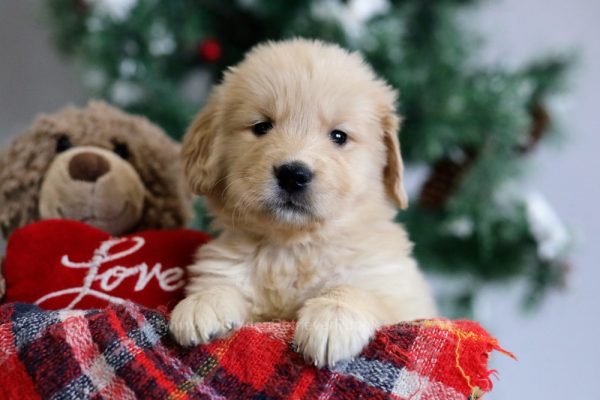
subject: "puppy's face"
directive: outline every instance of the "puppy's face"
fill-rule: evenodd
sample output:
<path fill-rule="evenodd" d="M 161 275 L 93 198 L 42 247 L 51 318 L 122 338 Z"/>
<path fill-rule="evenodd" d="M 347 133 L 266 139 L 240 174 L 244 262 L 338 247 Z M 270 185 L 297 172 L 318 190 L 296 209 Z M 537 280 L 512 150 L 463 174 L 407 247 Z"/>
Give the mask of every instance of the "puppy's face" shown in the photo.
<path fill-rule="evenodd" d="M 183 151 L 187 175 L 195 193 L 208 195 L 234 223 L 267 223 L 300 228 L 334 220 L 347 214 L 363 202 L 382 202 L 382 206 L 389 205 L 389 200 L 401 207 L 406 206 L 406 196 L 401 184 L 402 165 L 398 149 L 397 135 L 398 119 L 394 113 L 395 92 L 374 76 L 358 55 L 349 53 L 335 46 L 297 40 L 260 46 L 251 51 L 242 63 L 228 72 L 222 84 L 215 89 L 207 105 L 194 122 L 185 137 Z"/>

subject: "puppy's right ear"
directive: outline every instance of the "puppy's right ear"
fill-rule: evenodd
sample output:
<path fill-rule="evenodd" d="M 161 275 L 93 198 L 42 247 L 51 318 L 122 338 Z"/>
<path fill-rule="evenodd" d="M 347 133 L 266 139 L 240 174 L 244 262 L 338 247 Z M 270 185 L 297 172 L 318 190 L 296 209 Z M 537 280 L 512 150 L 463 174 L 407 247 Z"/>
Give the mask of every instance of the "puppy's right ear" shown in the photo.
<path fill-rule="evenodd" d="M 215 187 L 220 175 L 219 168 L 219 153 L 216 148 L 218 125 L 217 127 L 216 117 L 219 107 L 220 99 L 218 87 L 214 89 L 205 106 L 195 118 L 185 135 L 182 144 L 182 156 L 184 167 L 184 171 L 187 178 L 190 189 L 196 194 L 203 195 L 209 194 Z"/>

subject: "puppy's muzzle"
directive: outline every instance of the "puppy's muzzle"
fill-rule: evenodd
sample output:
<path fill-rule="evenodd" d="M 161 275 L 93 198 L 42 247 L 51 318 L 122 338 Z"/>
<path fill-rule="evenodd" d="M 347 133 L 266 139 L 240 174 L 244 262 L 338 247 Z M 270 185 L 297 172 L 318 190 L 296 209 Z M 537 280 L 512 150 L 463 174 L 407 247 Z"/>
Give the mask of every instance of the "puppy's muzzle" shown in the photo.
<path fill-rule="evenodd" d="M 278 186 L 289 194 L 294 194 L 305 190 L 309 185 L 313 178 L 313 173 L 308 166 L 303 163 L 298 161 L 294 161 L 274 168 L 274 174 L 277 180 Z"/>

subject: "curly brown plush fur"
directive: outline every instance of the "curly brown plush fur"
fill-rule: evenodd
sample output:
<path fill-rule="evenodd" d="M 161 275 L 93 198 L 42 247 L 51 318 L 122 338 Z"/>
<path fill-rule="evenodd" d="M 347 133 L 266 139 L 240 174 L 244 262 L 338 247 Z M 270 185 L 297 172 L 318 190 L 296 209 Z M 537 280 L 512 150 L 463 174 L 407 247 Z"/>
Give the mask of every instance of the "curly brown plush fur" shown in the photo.
<path fill-rule="evenodd" d="M 17 228 L 40 219 L 40 193 L 46 174 L 57 154 L 57 139 L 66 136 L 73 147 L 90 146 L 110 151 L 115 151 L 115 143 L 126 144 L 129 154 L 127 161 L 137 173 L 143 185 L 144 195 L 141 217 L 131 231 L 153 228 L 173 228 L 183 226 L 191 214 L 190 196 L 183 180 L 179 158 L 179 145 L 168 137 L 156 126 L 144 118 L 127 114 L 103 102 L 91 102 L 84 109 L 68 107 L 54 114 L 39 116 L 28 130 L 17 136 L 7 148 L 0 152 L 0 227 L 5 237 Z"/>

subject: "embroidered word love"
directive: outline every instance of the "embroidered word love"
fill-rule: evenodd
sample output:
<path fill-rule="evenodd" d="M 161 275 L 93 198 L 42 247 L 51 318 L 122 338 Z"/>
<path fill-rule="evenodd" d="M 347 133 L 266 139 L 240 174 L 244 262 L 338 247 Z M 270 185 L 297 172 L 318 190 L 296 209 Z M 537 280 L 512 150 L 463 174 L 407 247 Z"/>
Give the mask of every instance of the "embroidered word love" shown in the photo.
<path fill-rule="evenodd" d="M 172 292 L 184 286 L 184 270 L 178 266 L 163 270 L 161 263 L 156 263 L 151 269 L 145 262 L 131 267 L 118 265 L 105 269 L 102 273 L 98 272 L 102 266 L 110 262 L 121 259 L 137 252 L 144 246 L 145 240 L 141 237 L 128 237 L 126 238 L 113 238 L 102 242 L 99 248 L 95 250 L 90 260 L 85 262 L 73 262 L 68 255 L 63 255 L 60 262 L 64 267 L 76 269 L 87 269 L 87 273 L 84 278 L 81 286 L 64 289 L 49 293 L 38 299 L 34 304 L 39 305 L 50 299 L 67 295 L 78 294 L 65 309 L 72 309 L 83 299 L 87 296 L 96 297 L 113 303 L 122 304 L 126 299 L 107 293 L 117 289 L 126 279 L 138 276 L 133 291 L 142 291 L 152 279 L 155 279 L 162 290 Z M 110 253 L 115 246 L 131 244 L 129 247 L 114 253 Z M 99 282 L 99 290 L 93 289 L 92 286 L 95 282 Z"/>

